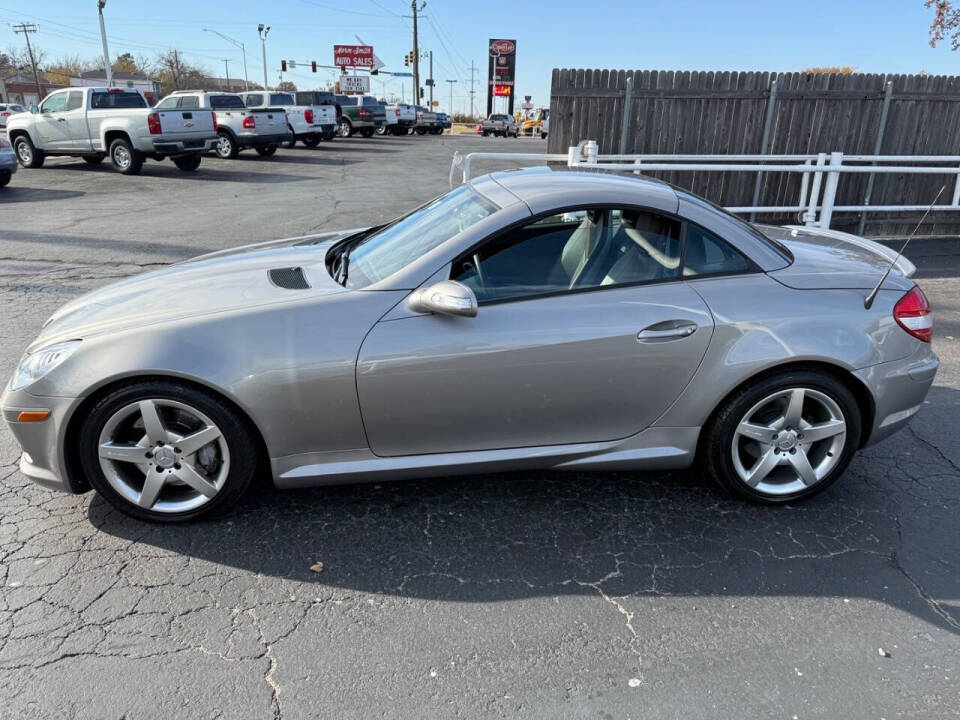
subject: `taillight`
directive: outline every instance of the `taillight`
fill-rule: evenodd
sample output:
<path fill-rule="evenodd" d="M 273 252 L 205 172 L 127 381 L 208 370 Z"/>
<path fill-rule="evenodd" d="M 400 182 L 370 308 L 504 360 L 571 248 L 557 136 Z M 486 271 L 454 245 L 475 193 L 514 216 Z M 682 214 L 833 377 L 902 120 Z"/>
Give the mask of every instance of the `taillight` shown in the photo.
<path fill-rule="evenodd" d="M 401 114 L 399 109 L 395 109 L 394 112 L 395 112 L 395 116 L 399 117 L 400 115 Z"/>
<path fill-rule="evenodd" d="M 304 116 L 305 120 L 308 124 L 312 124 L 314 121 L 314 114 L 312 109 L 305 109 Z"/>
<path fill-rule="evenodd" d="M 9 112 L 3 112 L 2 115 L 3 117 L 7 117 L 11 115 L 11 113 Z"/>
<path fill-rule="evenodd" d="M 243 128 L 248 129 L 255 129 L 256 125 L 254 116 L 250 115 L 244 117 L 242 124 Z"/>
<path fill-rule="evenodd" d="M 216 112 L 211 112 L 214 132 L 218 129 L 218 121 L 217 117 Z"/>
<path fill-rule="evenodd" d="M 369 112 L 363 108 L 359 109 L 358 114 L 360 118 L 364 118 L 368 116 Z"/>
<path fill-rule="evenodd" d="M 160 116 L 158 113 L 152 113 L 148 115 L 148 128 L 150 134 L 161 134 L 162 130 Z"/>
<path fill-rule="evenodd" d="M 932 319 L 929 302 L 919 286 L 915 286 L 905 294 L 894 306 L 893 315 L 898 324 L 909 334 L 924 342 L 930 342 L 932 338 Z"/>

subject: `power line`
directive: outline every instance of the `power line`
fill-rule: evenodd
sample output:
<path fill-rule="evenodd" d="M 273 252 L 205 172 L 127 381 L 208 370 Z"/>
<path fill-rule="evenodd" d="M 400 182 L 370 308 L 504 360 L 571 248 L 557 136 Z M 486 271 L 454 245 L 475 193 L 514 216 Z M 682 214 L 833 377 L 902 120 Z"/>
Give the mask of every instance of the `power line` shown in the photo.
<path fill-rule="evenodd" d="M 30 42 L 29 34 L 37 32 L 37 26 L 33 24 L 21 23 L 12 27 L 15 34 L 23 34 L 25 38 L 36 86 L 38 97 L 38 101 L 43 98 L 43 94 L 38 75 L 36 63 Z"/>

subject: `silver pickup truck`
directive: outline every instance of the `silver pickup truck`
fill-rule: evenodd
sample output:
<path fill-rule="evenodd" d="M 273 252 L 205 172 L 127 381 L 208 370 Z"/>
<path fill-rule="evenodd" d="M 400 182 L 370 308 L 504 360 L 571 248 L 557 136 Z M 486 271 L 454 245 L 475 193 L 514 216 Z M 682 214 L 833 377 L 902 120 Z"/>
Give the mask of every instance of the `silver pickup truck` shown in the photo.
<path fill-rule="evenodd" d="M 117 171 L 126 174 L 137 174 L 146 158 L 161 160 L 169 156 L 180 170 L 194 170 L 199 166 L 203 152 L 212 148 L 217 139 L 213 113 L 208 111 L 159 110 L 151 108 L 140 91 L 117 88 L 84 87 L 59 90 L 50 94 L 29 113 L 15 115 L 8 119 L 7 132 L 21 166 L 31 168 L 41 167 L 46 157 L 59 155 L 78 156 L 92 164 L 100 163 L 108 155 Z"/>
<path fill-rule="evenodd" d="M 281 109 L 273 110 L 266 108 L 247 108 L 240 94 L 212 91 L 192 90 L 173 92 L 156 105 L 156 109 L 207 110 L 214 113 L 218 140 L 214 150 L 219 157 L 225 159 L 235 158 L 242 149 L 253 148 L 261 157 L 274 154 L 278 146 L 292 138 L 285 111 Z"/>

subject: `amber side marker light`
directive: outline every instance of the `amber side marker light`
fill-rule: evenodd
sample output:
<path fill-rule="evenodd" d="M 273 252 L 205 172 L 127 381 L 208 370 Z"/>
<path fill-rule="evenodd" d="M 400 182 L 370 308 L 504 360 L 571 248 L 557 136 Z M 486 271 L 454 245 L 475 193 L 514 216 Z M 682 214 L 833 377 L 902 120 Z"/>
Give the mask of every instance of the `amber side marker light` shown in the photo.
<path fill-rule="evenodd" d="M 28 423 L 43 422 L 50 416 L 50 412 L 46 410 L 40 411 L 21 411 L 17 417 L 17 422 L 24 423 Z"/>

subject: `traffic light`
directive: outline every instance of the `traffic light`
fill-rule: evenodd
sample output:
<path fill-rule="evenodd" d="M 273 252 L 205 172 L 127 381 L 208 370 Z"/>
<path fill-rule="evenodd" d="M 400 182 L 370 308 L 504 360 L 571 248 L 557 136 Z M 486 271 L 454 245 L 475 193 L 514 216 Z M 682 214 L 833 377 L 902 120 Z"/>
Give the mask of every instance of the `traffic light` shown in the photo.
<path fill-rule="evenodd" d="M 410 57 L 409 52 L 404 58 L 404 65 L 409 67 L 410 63 Z"/>
<path fill-rule="evenodd" d="M 316 73 L 317 71 L 317 62 L 315 61 L 311 61 L 311 64 L 312 72 Z"/>
<path fill-rule="evenodd" d="M 370 70 L 370 75 L 377 75 L 379 74 L 379 70 L 375 68 Z"/>
<path fill-rule="evenodd" d="M 281 60 L 281 68 L 282 72 L 286 72 L 287 70 L 287 61 L 285 60 Z"/>
<path fill-rule="evenodd" d="M 422 99 L 423 99 L 424 95 L 424 90 L 421 86 L 421 88 L 419 88 L 419 98 Z"/>

